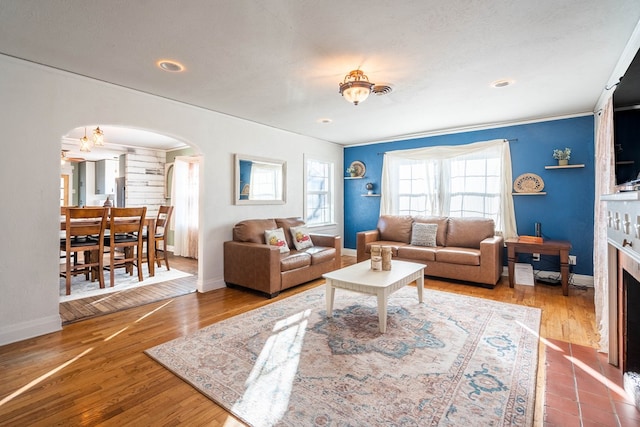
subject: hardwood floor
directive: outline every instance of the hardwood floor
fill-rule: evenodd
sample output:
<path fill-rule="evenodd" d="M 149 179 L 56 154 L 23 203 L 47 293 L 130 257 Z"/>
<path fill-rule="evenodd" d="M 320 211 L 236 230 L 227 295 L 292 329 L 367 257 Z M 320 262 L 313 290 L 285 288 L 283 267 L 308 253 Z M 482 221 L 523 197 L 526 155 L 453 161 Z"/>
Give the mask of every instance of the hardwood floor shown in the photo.
<path fill-rule="evenodd" d="M 165 300 L 68 325 L 61 331 L 0 347 L 0 425 L 39 426 L 62 425 L 175 425 L 180 424 L 218 426 L 243 425 L 221 408 L 143 353 L 145 349 L 190 333 L 218 321 L 323 284 L 323 280 L 317 280 L 282 293 L 272 301 L 248 291 L 225 288 L 202 294 L 196 293 Z M 428 288 L 542 308 L 541 336 L 593 347 L 598 341 L 594 318 L 593 289 L 570 288 L 568 297 L 562 296 L 561 288 L 548 286 L 518 286 L 511 290 L 505 277 L 494 290 L 426 278 L 424 285 Z M 539 369 L 539 385 L 544 384 L 544 369 Z M 344 257 L 343 264 L 353 264 L 354 258 Z M 539 367 L 543 367 L 544 363 L 541 351 Z"/>
<path fill-rule="evenodd" d="M 147 286 L 124 290 L 105 295 L 87 297 L 60 303 L 60 314 L 63 325 L 131 308 L 140 306 L 162 300 L 187 294 L 197 290 L 197 260 L 175 256 L 168 253 L 169 264 L 173 271 L 178 270 L 192 275 Z"/>

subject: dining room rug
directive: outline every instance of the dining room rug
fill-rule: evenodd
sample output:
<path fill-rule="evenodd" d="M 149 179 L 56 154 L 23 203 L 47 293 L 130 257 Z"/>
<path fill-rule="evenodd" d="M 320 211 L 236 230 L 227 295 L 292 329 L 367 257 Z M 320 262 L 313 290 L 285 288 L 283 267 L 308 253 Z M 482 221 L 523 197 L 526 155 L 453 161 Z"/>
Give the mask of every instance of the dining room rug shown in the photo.
<path fill-rule="evenodd" d="M 110 276 L 111 272 L 107 270 L 104 271 L 104 288 L 99 288 L 99 282 L 87 280 L 84 275 L 80 275 L 72 276 L 71 285 L 71 291 L 70 295 L 66 295 L 66 282 L 64 277 L 60 277 L 59 284 L 59 288 L 60 302 L 72 301 L 77 299 L 107 294 L 120 291 L 159 283 L 191 276 L 191 274 L 173 268 L 169 271 L 164 264 L 161 268 L 155 267 L 154 277 L 149 277 L 148 266 L 145 262 L 142 267 L 143 273 L 143 281 L 138 281 L 137 271 L 134 269 L 133 275 L 129 275 L 124 268 L 119 268 L 115 270 L 116 277 L 114 287 L 110 287 Z"/>
<path fill-rule="evenodd" d="M 355 425 L 458 426 L 466 425 L 529 426 L 533 423 L 540 320 L 540 309 L 425 289 L 424 303 L 419 303 L 415 286 L 405 287 L 389 296 L 387 333 L 378 332 L 377 298 L 343 290 L 336 290 L 333 318 L 326 317 L 325 287 L 321 286 L 208 326 L 195 333 L 148 349 L 147 354 L 202 393 L 251 426 L 300 426 L 304 425 L 345 426 Z"/>

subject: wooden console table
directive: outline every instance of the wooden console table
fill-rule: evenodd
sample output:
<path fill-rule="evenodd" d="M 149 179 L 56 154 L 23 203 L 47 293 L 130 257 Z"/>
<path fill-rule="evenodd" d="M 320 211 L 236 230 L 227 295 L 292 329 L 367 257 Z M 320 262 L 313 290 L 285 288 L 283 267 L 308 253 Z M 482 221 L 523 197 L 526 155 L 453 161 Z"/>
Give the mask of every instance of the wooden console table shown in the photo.
<path fill-rule="evenodd" d="M 571 243 L 567 241 L 551 240 L 544 241 L 540 243 L 523 242 L 516 238 L 505 239 L 508 255 L 508 263 L 509 285 L 512 289 L 514 285 L 515 264 L 518 253 L 527 253 L 531 254 L 535 253 L 547 255 L 554 255 L 559 256 L 560 260 L 562 291 L 564 296 L 568 296 L 569 272 L 569 252 L 571 248 Z"/>

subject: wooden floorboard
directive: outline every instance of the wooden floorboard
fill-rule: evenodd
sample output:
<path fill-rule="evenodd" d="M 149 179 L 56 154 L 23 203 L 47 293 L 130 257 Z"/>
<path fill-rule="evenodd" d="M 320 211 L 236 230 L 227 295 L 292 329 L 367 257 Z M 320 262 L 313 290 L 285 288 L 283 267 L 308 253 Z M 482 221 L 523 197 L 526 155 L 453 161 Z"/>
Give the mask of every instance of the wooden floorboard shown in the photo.
<path fill-rule="evenodd" d="M 0 425 L 35 426 L 66 425 L 102 425 L 106 426 L 145 425 L 235 426 L 240 424 L 230 414 L 143 353 L 145 349 L 191 333 L 207 325 L 323 284 L 323 279 L 315 281 L 283 292 L 272 301 L 254 293 L 236 289 L 224 288 L 202 294 L 196 293 L 167 299 L 70 324 L 57 332 L 0 347 Z M 424 284 L 427 288 L 535 307 L 542 308 L 541 336 L 593 347 L 597 342 L 592 289 L 570 288 L 569 297 L 562 296 L 561 288 L 542 285 L 508 287 L 508 278 L 503 278 L 494 290 L 437 280 L 427 277 Z M 344 257 L 345 264 L 353 263 L 353 257 Z M 543 366 L 542 351 L 539 366 Z M 545 373 L 540 368 L 539 377 Z"/>
<path fill-rule="evenodd" d="M 158 301 L 195 292 L 197 285 L 197 261 L 193 259 L 178 257 L 168 254 L 170 267 L 191 274 L 191 276 L 175 279 L 164 282 L 126 290 L 64 302 L 60 302 L 60 316 L 64 325 L 148 304 Z"/>

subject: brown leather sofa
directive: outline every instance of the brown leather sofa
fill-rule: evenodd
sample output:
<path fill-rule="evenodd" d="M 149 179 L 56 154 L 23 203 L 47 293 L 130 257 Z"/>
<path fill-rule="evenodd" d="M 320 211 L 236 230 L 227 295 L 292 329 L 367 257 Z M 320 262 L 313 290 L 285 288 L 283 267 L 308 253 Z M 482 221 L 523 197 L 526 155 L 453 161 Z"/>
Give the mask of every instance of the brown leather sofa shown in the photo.
<path fill-rule="evenodd" d="M 252 219 L 239 222 L 233 229 L 233 240 L 224 242 L 224 279 L 228 287 L 241 287 L 255 290 L 271 298 L 277 296 L 281 291 L 320 277 L 325 273 L 341 268 L 341 236 L 310 234 L 313 246 L 299 251 L 295 249 L 290 231 L 291 227 L 305 225 L 300 218 L 276 218 L 274 219 Z M 265 230 L 273 230 L 282 227 L 291 252 L 281 253 L 278 247 L 265 244 Z"/>
<path fill-rule="evenodd" d="M 426 264 L 425 275 L 477 283 L 485 287 L 493 288 L 499 280 L 503 269 L 503 254 L 504 250 L 503 237 L 495 235 L 494 221 L 490 219 L 479 218 L 389 216 L 380 216 L 376 230 L 365 231 L 357 233 L 357 261 L 361 262 L 370 258 L 370 249 L 373 244 L 392 247 L 392 254 L 394 259 Z M 413 223 L 436 224 L 435 246 L 423 246 L 411 245 Z"/>

